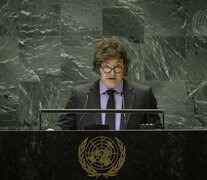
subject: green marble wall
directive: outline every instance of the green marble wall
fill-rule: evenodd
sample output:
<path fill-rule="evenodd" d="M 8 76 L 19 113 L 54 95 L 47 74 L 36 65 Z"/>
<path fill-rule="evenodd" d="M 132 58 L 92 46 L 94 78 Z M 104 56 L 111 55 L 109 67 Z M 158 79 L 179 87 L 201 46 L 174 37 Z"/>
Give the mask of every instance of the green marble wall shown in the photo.
<path fill-rule="evenodd" d="M 39 108 L 63 108 L 74 85 L 95 81 L 98 77 L 92 70 L 92 57 L 94 45 L 104 37 L 114 37 L 125 45 L 131 56 L 130 73 L 126 79 L 139 83 L 151 85 L 158 100 L 158 107 L 166 109 L 166 129 L 206 129 L 207 125 L 207 76 L 206 43 L 197 37 L 192 30 L 192 20 L 196 12 L 207 10 L 207 1 L 199 0 L 77 0 L 0 0 L 0 130 L 37 130 L 39 122 L 38 115 Z M 59 115 L 48 114 L 43 116 L 43 124 L 44 128 L 52 126 L 57 120 Z"/>

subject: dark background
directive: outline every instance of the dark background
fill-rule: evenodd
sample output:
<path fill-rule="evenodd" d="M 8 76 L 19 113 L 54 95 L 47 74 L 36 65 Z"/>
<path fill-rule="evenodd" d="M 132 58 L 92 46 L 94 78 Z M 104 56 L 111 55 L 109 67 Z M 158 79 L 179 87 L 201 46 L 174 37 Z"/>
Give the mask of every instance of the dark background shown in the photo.
<path fill-rule="evenodd" d="M 207 53 L 205 40 L 193 33 L 192 28 L 193 17 L 199 12 L 203 12 L 207 7 L 207 1 L 201 0 L 9 0 L 0 0 L 0 130 L 33 130 L 38 129 L 38 108 L 63 108 L 70 94 L 72 87 L 77 84 L 90 82 L 95 80 L 99 77 L 92 71 L 92 57 L 94 45 L 100 40 L 106 37 L 113 37 L 122 42 L 131 55 L 130 73 L 126 79 L 139 83 L 151 85 L 158 101 L 158 107 L 166 109 L 166 129 L 206 129 L 207 125 Z M 53 115 L 49 114 L 43 116 L 43 128 L 51 127 L 57 120 L 60 114 Z M 203 38 L 207 32 L 204 31 Z"/>

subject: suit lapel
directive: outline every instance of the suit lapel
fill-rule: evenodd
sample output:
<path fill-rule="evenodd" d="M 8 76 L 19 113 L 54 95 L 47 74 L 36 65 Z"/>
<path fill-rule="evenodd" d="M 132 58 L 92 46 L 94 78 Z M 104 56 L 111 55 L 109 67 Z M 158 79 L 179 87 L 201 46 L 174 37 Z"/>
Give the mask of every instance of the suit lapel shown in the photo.
<path fill-rule="evenodd" d="M 99 80 L 94 83 L 94 84 L 90 89 L 89 95 L 89 99 L 88 103 L 90 108 L 93 109 L 100 109 L 100 95 L 99 84 Z M 124 84 L 123 88 L 124 100 L 125 107 L 122 108 L 129 109 L 133 109 L 133 107 L 135 99 L 135 94 L 133 91 L 133 87 L 131 87 L 129 83 L 124 78 L 123 80 Z M 126 129 L 127 125 L 128 125 L 129 119 L 131 114 L 128 114 L 128 112 L 124 118 L 124 114 L 121 115 L 121 122 L 120 129 Z M 94 119 L 96 124 L 101 124 L 101 114 L 99 113 L 95 113 L 93 114 L 95 119 Z"/>
<path fill-rule="evenodd" d="M 124 101 L 125 107 L 122 108 L 129 109 L 133 109 L 133 107 L 135 99 L 135 93 L 133 91 L 133 87 L 131 87 L 129 83 L 127 82 L 129 81 L 123 80 L 124 82 L 124 92 L 123 90 L 124 97 Z M 124 114 L 122 114 L 122 122 L 123 120 L 125 121 L 124 124 L 124 128 L 125 130 L 128 124 L 129 120 L 131 114 L 127 113 L 126 116 L 126 118 L 124 118 Z"/>
<path fill-rule="evenodd" d="M 94 87 L 91 87 L 89 95 L 89 105 L 91 109 L 100 109 L 100 97 L 99 84 L 99 80 L 95 82 L 93 86 Z M 96 124 L 101 124 L 101 114 L 99 113 L 94 113 L 93 116 L 94 114 L 94 119 Z"/>

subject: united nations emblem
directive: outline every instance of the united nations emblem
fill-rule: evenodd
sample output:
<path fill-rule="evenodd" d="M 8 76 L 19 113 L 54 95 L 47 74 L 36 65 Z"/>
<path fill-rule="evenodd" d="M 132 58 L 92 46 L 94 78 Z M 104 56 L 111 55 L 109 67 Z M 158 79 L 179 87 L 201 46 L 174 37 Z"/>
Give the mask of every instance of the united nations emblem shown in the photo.
<path fill-rule="evenodd" d="M 88 174 L 88 176 L 98 178 L 99 176 L 103 176 L 107 178 L 110 176 L 116 176 L 118 172 L 123 165 L 125 161 L 126 155 L 126 149 L 122 142 L 116 137 L 115 138 L 116 141 L 104 136 L 100 136 L 92 139 L 88 142 L 88 136 L 79 146 L 78 154 L 79 160 L 79 161 L 82 167 Z"/>

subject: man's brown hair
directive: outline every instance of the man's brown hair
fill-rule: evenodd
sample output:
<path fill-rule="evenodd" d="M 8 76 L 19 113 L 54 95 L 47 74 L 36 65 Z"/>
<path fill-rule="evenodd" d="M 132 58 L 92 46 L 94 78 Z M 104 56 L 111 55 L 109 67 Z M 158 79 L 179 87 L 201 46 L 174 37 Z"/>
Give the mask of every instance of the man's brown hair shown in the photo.
<path fill-rule="evenodd" d="M 130 56 L 129 55 L 122 44 L 116 40 L 111 38 L 107 38 L 102 40 L 97 43 L 94 49 L 93 60 L 93 71 L 99 74 L 99 68 L 103 61 L 107 60 L 114 57 L 118 57 L 122 59 L 123 59 L 124 67 L 124 75 L 126 76 L 128 72 L 128 68 L 130 60 Z"/>

